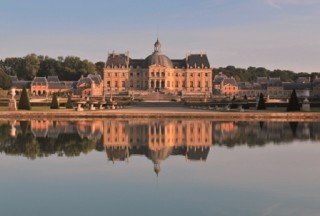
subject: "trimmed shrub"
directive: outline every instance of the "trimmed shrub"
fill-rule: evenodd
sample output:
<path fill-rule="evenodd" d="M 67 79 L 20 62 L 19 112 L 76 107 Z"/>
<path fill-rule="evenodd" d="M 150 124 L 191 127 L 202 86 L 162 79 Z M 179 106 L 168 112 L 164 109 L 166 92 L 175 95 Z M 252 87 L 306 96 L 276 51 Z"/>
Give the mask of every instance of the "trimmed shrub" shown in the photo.
<path fill-rule="evenodd" d="M 298 98 L 295 90 L 293 90 L 290 98 L 289 101 L 287 108 L 287 112 L 291 112 L 300 111 L 300 107 L 299 100 Z"/>
<path fill-rule="evenodd" d="M 257 107 L 257 110 L 266 110 L 266 108 L 264 96 L 261 92 L 259 98 L 259 99 Z"/>
<path fill-rule="evenodd" d="M 66 105 L 65 104 L 66 109 L 73 109 L 72 96 L 70 95 L 68 95 L 68 99 Z"/>
<path fill-rule="evenodd" d="M 18 105 L 18 109 L 21 110 L 31 110 L 31 108 L 29 96 L 27 91 L 25 87 L 24 87 L 22 91 Z"/>
<path fill-rule="evenodd" d="M 57 94 L 53 94 L 52 101 L 51 102 L 50 109 L 59 109 L 59 104 Z"/>

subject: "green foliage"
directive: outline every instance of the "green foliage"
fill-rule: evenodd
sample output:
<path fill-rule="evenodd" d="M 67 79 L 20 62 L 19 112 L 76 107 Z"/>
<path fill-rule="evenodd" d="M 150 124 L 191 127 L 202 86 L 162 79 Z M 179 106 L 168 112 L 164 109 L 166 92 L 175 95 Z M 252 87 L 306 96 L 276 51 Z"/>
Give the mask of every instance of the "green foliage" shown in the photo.
<path fill-rule="evenodd" d="M 101 62 L 97 62 L 95 63 L 96 71 L 102 78 L 103 76 L 105 65 L 105 63 L 100 61 Z"/>
<path fill-rule="evenodd" d="M 233 66 L 228 66 L 224 68 L 222 67 L 213 70 L 216 75 L 220 72 L 222 72 L 226 75 L 231 77 L 232 75 L 237 81 L 248 82 L 253 82 L 257 80 L 257 77 L 280 77 L 282 81 L 287 82 L 295 81 L 298 77 L 305 76 L 310 76 L 310 75 L 310 74 L 301 72 L 300 73 L 296 73 L 292 71 L 286 70 L 274 70 L 272 71 L 262 67 L 250 67 L 246 69 L 241 68 L 237 68 Z M 317 76 L 320 76 L 320 73 L 313 72 L 310 77 L 313 79 Z"/>
<path fill-rule="evenodd" d="M 67 56 L 66 58 L 58 57 L 57 59 L 46 56 L 38 56 L 34 54 L 30 54 L 22 58 L 7 58 L 3 61 L 0 61 L 0 65 L 4 70 L 5 73 L 9 75 L 16 75 L 19 79 L 28 80 L 32 80 L 36 76 L 58 76 L 62 80 L 78 80 L 82 75 L 86 76 L 89 74 L 94 74 L 97 70 L 101 75 L 103 72 L 104 64 L 103 62 L 99 62 L 95 64 L 87 60 L 82 60 L 78 57 L 72 56 Z"/>
<path fill-rule="evenodd" d="M 264 96 L 261 92 L 259 98 L 259 99 L 257 107 L 257 110 L 266 110 L 266 108 Z"/>
<path fill-rule="evenodd" d="M 287 112 L 289 112 L 300 111 L 300 107 L 299 100 L 298 98 L 295 90 L 293 90 L 291 95 L 289 101 L 287 108 Z"/>
<path fill-rule="evenodd" d="M 26 80 L 30 80 L 32 79 L 36 76 L 38 71 L 40 67 L 40 61 L 37 55 L 35 54 L 29 54 L 31 55 L 27 55 L 24 59 L 24 65 L 25 63 L 24 69 L 24 77 Z"/>
<path fill-rule="evenodd" d="M 50 109 L 59 109 L 59 104 L 57 94 L 53 94 L 52 101 L 51 102 Z"/>
<path fill-rule="evenodd" d="M 66 105 L 66 109 L 73 109 L 72 96 L 70 95 L 68 95 L 68 99 Z"/>
<path fill-rule="evenodd" d="M 0 68 L 0 88 L 5 89 L 6 89 L 6 90 L 10 88 L 12 84 L 10 77 L 6 74 L 2 68 Z"/>
<path fill-rule="evenodd" d="M 31 107 L 28 93 L 26 89 L 27 88 L 23 88 L 20 98 L 18 106 L 19 111 L 20 110 L 31 110 Z"/>

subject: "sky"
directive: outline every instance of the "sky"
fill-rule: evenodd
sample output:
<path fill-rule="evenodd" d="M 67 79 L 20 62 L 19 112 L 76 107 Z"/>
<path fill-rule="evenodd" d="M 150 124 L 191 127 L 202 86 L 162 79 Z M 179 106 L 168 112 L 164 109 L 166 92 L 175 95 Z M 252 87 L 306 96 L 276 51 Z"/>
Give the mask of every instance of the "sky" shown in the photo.
<path fill-rule="evenodd" d="M 320 71 L 320 0 L 123 0 L 119 1 L 103 0 L 30 0 L 26 1 L 16 0 L 0 0 L 0 58 L 19 56 L 24 56 L 30 53 L 55 57 L 73 55 L 93 61 L 105 61 L 111 51 L 122 52 L 129 51 L 131 58 L 146 58 L 153 50 L 153 45 L 158 36 L 163 47 L 163 52 L 172 59 L 183 58 L 189 53 L 206 53 L 213 68 L 231 65 L 238 67 L 260 66 L 272 69 L 286 69 L 298 72 L 311 72 Z"/>

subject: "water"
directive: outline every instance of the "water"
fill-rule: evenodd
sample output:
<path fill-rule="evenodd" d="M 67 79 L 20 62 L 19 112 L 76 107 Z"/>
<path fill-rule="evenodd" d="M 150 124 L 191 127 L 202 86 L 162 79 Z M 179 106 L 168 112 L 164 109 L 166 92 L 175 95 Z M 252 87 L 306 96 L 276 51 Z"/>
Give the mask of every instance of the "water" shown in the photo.
<path fill-rule="evenodd" d="M 126 120 L 107 119 L 94 121 L 0 121 L 0 215 L 23 215 L 27 216 L 50 215 L 154 215 L 224 215 L 252 216 L 256 215 L 271 216 L 320 215 L 320 142 L 320 123 L 286 122 L 218 122 L 207 120 L 188 120 L 158 119 Z"/>

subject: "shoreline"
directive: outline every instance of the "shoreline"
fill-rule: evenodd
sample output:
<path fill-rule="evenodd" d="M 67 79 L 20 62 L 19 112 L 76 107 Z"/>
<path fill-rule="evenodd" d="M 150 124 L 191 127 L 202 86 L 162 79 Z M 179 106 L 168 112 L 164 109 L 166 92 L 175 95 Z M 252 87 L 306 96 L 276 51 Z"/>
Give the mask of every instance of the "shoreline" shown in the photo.
<path fill-rule="evenodd" d="M 107 110 L 85 111 L 80 112 L 73 110 L 67 110 L 63 109 L 57 110 L 33 111 L 0 111 L 0 120 L 20 120 L 43 119 L 55 119 L 72 120 L 108 118 L 120 118 L 124 119 L 143 118 L 162 118 L 191 119 L 206 119 L 224 121 L 320 121 L 320 112 L 274 112 L 266 110 L 267 111 L 248 111 L 242 112 L 226 111 L 226 112 L 206 110 L 201 110 L 186 108 L 160 107 L 149 107 L 147 108 L 135 107 L 131 108 L 118 110 Z"/>

